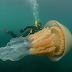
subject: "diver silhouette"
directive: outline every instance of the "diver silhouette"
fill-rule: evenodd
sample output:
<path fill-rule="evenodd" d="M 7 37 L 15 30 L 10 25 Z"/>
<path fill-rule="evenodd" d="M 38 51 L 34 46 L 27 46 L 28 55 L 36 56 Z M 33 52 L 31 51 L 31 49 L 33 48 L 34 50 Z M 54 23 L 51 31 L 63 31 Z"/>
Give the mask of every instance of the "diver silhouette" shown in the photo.
<path fill-rule="evenodd" d="M 34 33 L 39 31 L 42 30 L 41 26 L 42 28 L 42 23 L 40 22 L 39 21 L 36 25 L 32 26 L 28 26 L 20 30 L 20 33 L 22 33 L 26 31 L 28 29 L 29 29 L 26 33 L 21 36 L 24 37 L 28 35 L 34 34 Z M 16 35 L 11 31 L 7 31 L 6 29 L 2 28 L 2 29 L 5 33 L 9 34 L 15 38 L 15 37 L 19 37 Z"/>

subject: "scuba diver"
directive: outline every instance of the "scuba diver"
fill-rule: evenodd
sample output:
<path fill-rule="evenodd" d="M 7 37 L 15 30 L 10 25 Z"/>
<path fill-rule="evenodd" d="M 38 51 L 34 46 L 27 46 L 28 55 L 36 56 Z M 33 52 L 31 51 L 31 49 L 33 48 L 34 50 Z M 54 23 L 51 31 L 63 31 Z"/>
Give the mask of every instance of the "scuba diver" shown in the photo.
<path fill-rule="evenodd" d="M 29 29 L 26 33 L 21 36 L 24 37 L 28 35 L 34 34 L 34 33 L 39 31 L 42 30 L 42 23 L 40 22 L 37 23 L 37 21 L 35 21 L 35 26 L 28 26 L 20 30 L 20 34 L 21 33 L 25 32 L 25 30 Z M 6 31 L 6 30 L 2 28 L 2 29 L 5 33 L 9 34 L 15 38 L 15 37 L 19 37 L 16 35 L 11 31 Z"/>

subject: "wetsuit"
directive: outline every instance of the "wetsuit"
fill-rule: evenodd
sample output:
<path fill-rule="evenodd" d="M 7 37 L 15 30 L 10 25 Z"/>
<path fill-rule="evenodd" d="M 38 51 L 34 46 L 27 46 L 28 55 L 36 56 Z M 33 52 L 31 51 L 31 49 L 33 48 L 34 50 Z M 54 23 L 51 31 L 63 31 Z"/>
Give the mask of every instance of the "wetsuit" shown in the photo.
<path fill-rule="evenodd" d="M 39 31 L 42 30 L 41 26 L 39 25 L 35 26 L 28 26 L 25 28 L 19 31 L 22 33 L 26 30 L 29 29 L 27 32 L 22 35 L 22 37 L 24 37 L 31 34 L 35 34 L 34 33 Z M 15 38 L 15 37 L 19 37 L 16 35 L 11 31 L 8 31 L 5 33 L 9 34 Z"/>
<path fill-rule="evenodd" d="M 24 37 L 28 35 L 33 34 L 36 32 L 40 31 L 42 29 L 39 25 L 38 27 L 34 26 L 27 26 L 27 27 L 19 31 L 21 32 L 21 33 L 25 31 L 26 29 L 30 28 L 30 30 L 29 30 L 24 34 L 21 36 Z"/>

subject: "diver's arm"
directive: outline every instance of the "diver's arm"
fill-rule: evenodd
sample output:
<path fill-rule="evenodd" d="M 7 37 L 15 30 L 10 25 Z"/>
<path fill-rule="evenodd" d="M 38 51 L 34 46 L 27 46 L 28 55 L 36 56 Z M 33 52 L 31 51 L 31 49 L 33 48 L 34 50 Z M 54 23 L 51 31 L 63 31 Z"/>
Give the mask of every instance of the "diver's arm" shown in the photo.
<path fill-rule="evenodd" d="M 25 28 L 20 30 L 21 34 L 22 33 L 27 29 L 30 28 L 34 29 L 32 28 L 35 28 L 35 26 L 29 26 L 25 27 Z"/>

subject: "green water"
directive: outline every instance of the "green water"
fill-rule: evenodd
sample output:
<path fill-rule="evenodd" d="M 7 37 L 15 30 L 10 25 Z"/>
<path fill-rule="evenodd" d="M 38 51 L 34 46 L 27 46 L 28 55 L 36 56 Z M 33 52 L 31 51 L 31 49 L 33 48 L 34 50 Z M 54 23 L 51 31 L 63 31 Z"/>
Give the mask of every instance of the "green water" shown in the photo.
<path fill-rule="evenodd" d="M 13 37 L 7 34 L 2 31 L 2 28 L 4 28 L 9 31 L 13 31 L 17 36 L 21 36 L 22 34 L 20 33 L 20 29 L 24 28 L 25 27 L 30 25 L 34 25 L 34 19 L 31 8 L 30 7 L 29 3 L 26 2 L 26 0 L 0 0 L 0 47 L 5 46 L 8 41 Z M 49 61 L 47 57 L 31 56 L 27 56 L 20 60 L 15 62 L 7 61 L 3 62 L 5 61 L 0 60 L 0 72 L 72 72 L 72 49 L 64 58 L 57 62 L 53 62 Z M 70 0 L 37 0 L 37 1 L 39 5 L 39 16 L 41 23 L 42 21 L 43 26 L 50 20 L 56 20 L 63 24 L 64 25 L 72 32 L 72 1 Z"/>

